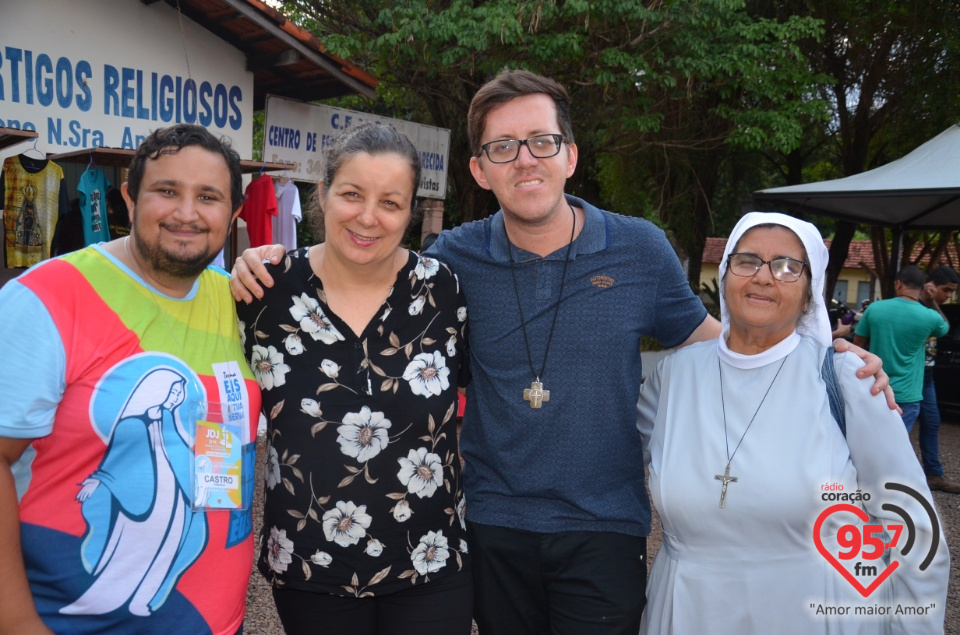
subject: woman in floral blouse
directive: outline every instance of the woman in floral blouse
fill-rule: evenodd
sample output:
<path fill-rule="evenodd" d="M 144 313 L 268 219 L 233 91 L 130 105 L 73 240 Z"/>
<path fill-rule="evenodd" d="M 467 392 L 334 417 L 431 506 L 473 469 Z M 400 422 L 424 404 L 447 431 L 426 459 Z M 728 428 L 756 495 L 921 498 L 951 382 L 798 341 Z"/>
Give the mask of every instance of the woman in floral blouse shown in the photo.
<path fill-rule="evenodd" d="M 400 243 L 415 214 L 415 195 L 420 176 L 419 154 L 409 140 L 391 126 L 366 121 L 349 127 L 325 153 L 325 171 L 316 196 L 326 242 L 290 252 L 282 263 L 268 268 L 276 284 L 250 305 L 238 303 L 240 327 L 249 361 L 261 385 L 268 430 L 264 524 L 257 567 L 272 585 L 279 616 L 287 633 L 318 633 L 452 635 L 471 632 L 472 588 L 463 521 L 463 498 L 456 429 L 457 388 L 465 361 L 466 307 L 456 276 L 443 264 L 402 248 Z"/>

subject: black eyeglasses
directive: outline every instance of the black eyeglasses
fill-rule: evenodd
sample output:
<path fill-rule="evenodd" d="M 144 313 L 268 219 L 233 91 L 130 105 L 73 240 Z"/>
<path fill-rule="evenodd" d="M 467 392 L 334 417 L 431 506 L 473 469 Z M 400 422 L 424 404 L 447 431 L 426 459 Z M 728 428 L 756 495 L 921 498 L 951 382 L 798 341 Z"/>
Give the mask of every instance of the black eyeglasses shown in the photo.
<path fill-rule="evenodd" d="M 561 145 L 565 140 L 561 134 L 543 134 L 520 140 L 514 139 L 502 139 L 489 142 L 481 146 L 481 151 L 475 156 L 480 157 L 483 152 L 492 163 L 510 163 L 518 158 L 521 146 L 526 145 L 532 156 L 536 158 L 549 158 L 555 156 L 560 152 Z"/>
<path fill-rule="evenodd" d="M 777 258 L 767 261 L 753 254 L 741 253 L 734 253 L 729 255 L 727 260 L 729 272 L 742 277 L 753 277 L 764 264 L 768 265 L 774 278 L 783 282 L 797 282 L 802 275 L 804 268 L 809 266 L 807 262 L 787 257 Z"/>

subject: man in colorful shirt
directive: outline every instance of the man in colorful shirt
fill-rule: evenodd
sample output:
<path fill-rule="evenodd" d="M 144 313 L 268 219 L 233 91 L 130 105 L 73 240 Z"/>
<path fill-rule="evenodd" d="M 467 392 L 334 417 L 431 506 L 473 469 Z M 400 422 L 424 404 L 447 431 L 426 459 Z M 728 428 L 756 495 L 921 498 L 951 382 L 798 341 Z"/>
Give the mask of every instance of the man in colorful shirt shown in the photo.
<path fill-rule="evenodd" d="M 0 632 L 143 633 L 236 633 L 242 627 L 253 543 L 251 509 L 259 390 L 244 359 L 225 272 L 208 266 L 222 247 L 242 203 L 239 157 L 228 145 L 197 125 L 179 125 L 156 131 L 138 149 L 122 191 L 133 216 L 131 235 L 39 264 L 0 290 L 0 324 L 9 357 L 20 361 L 0 368 L 0 393 L 7 398 L 0 419 Z"/>

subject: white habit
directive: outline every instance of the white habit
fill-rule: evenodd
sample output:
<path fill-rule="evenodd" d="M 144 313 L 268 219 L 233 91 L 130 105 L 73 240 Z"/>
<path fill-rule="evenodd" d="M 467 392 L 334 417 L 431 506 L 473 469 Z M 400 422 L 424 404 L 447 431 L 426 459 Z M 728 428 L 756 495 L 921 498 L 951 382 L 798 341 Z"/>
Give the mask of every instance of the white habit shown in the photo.
<path fill-rule="evenodd" d="M 925 572 L 918 569 L 932 542 L 932 523 L 921 505 L 907 495 L 883 489 L 888 480 L 907 485 L 932 502 L 926 480 L 899 416 L 888 408 L 883 397 L 869 395 L 874 379 L 858 380 L 853 373 L 864 364 L 852 353 L 836 354 L 834 363 L 845 400 L 846 439 L 832 417 L 820 370 L 825 350 L 815 339 L 795 334 L 778 344 L 760 367 L 741 362 L 715 340 L 686 347 L 663 359 L 641 390 L 638 421 L 649 467 L 649 486 L 663 526 L 663 542 L 649 576 L 642 634 L 776 634 L 942 633 L 950 557 L 941 532 L 938 552 Z M 823 494 L 870 492 L 870 502 L 856 503 L 883 520 L 902 525 L 900 516 L 880 508 L 886 501 L 905 509 L 916 524 L 915 544 L 906 558 L 900 555 L 907 531 L 890 554 L 900 567 L 866 599 L 817 552 L 812 533 L 819 514 L 838 501 L 824 501 Z M 855 607 L 908 607 L 937 605 L 925 615 L 854 616 Z M 853 513 L 832 513 L 823 529 L 824 545 L 837 554 L 836 532 L 843 524 L 862 524 Z M 721 480 L 731 453 L 730 475 L 738 479 L 728 484 L 724 508 L 720 509 Z M 858 558 L 846 562 L 851 572 L 856 562 L 885 568 L 883 561 Z M 847 615 L 818 614 L 818 608 L 850 607 Z M 721 403 L 720 366 L 726 415 L 726 436 Z M 836 483 L 844 489 L 824 489 Z"/>

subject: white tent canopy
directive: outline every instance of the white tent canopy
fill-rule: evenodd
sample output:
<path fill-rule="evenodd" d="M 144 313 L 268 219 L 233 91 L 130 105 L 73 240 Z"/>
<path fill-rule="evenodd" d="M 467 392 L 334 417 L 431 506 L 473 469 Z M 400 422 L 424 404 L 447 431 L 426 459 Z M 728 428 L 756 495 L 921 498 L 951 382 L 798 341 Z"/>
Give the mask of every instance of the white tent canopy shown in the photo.
<path fill-rule="evenodd" d="M 756 207 L 782 209 L 821 214 L 855 222 L 891 227 L 898 233 L 904 230 L 932 230 L 960 228 L 960 126 L 954 125 L 903 157 L 880 167 L 860 174 L 834 180 L 769 189 L 755 192 L 752 197 Z"/>

